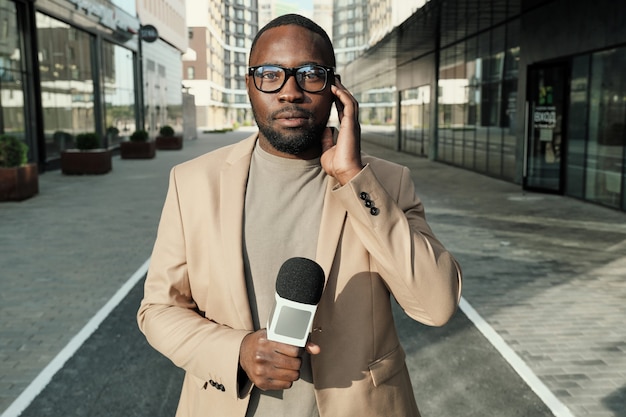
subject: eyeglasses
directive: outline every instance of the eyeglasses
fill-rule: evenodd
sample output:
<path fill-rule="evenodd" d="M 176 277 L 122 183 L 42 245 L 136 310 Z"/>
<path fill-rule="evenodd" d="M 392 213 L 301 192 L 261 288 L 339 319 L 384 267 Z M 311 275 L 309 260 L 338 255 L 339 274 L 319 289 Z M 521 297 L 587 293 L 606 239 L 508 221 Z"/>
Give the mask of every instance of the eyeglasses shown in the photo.
<path fill-rule="evenodd" d="M 266 65 L 249 67 L 249 75 L 253 77 L 255 87 L 260 91 L 266 93 L 273 93 L 277 92 L 283 87 L 290 76 L 294 76 L 298 85 L 303 91 L 311 93 L 316 93 L 325 89 L 328 82 L 329 78 L 333 79 L 334 68 L 317 65 L 309 64 L 298 67 L 290 68 L 274 65 Z"/>

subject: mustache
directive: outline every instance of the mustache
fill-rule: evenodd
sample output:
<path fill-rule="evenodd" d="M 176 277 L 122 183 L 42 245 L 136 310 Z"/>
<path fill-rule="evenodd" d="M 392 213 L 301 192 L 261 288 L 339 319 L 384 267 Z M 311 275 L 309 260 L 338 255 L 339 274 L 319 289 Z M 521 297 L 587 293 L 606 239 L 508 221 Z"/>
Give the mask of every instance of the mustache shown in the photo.
<path fill-rule="evenodd" d="M 289 105 L 273 112 L 269 115 L 269 119 L 273 119 L 285 113 L 296 113 L 300 115 L 303 115 L 308 118 L 312 119 L 314 115 L 311 111 L 304 109 L 296 105 Z"/>

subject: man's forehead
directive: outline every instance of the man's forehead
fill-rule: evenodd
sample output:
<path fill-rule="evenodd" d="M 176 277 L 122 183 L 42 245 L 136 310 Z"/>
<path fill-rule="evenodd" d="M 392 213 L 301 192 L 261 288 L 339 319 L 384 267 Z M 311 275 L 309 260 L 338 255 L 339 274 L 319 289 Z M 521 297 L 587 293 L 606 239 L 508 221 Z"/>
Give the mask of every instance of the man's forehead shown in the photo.
<path fill-rule="evenodd" d="M 290 55 L 293 51 L 302 52 L 308 51 L 320 57 L 326 55 L 328 51 L 321 35 L 307 28 L 297 25 L 289 24 L 275 27 L 268 29 L 260 35 L 251 53 L 251 59 L 257 58 L 261 55 L 270 55 L 275 53 L 275 51 L 283 51 L 285 44 L 278 45 L 276 42 L 280 40 L 285 40 L 289 41 L 295 39 L 296 32 L 301 32 L 298 36 L 302 36 L 310 39 L 295 46 L 289 51 Z"/>

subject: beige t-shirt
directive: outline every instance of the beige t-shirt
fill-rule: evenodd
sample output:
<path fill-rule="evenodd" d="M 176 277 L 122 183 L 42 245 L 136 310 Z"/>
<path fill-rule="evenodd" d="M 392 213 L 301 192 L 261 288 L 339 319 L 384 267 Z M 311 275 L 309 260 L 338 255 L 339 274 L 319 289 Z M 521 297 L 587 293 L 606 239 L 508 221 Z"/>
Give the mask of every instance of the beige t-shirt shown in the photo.
<path fill-rule="evenodd" d="M 278 272 L 284 261 L 292 257 L 303 257 L 315 260 L 316 249 L 327 178 L 318 159 L 312 160 L 287 159 L 268 154 L 257 145 L 252 156 L 245 201 L 244 220 L 244 258 L 247 286 L 255 329 L 266 328 L 269 313 L 274 303 L 275 283 Z M 309 354 L 304 353 L 300 379 L 294 383 L 290 389 L 278 391 L 263 391 L 253 388 L 247 417 L 319 417 L 313 388 Z"/>

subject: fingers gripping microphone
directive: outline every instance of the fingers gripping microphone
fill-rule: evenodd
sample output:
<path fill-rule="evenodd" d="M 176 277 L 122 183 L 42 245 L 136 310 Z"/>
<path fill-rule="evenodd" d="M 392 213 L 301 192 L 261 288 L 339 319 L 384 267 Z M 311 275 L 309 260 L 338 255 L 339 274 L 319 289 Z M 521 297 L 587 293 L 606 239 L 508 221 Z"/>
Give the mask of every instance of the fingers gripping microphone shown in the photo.
<path fill-rule="evenodd" d="M 269 316 L 267 328 L 268 339 L 301 347 L 305 346 L 311 328 L 314 315 L 324 287 L 325 278 L 323 269 L 315 262 L 309 259 L 296 257 L 288 259 L 281 267 L 277 276 L 276 285 L 275 304 Z"/>

